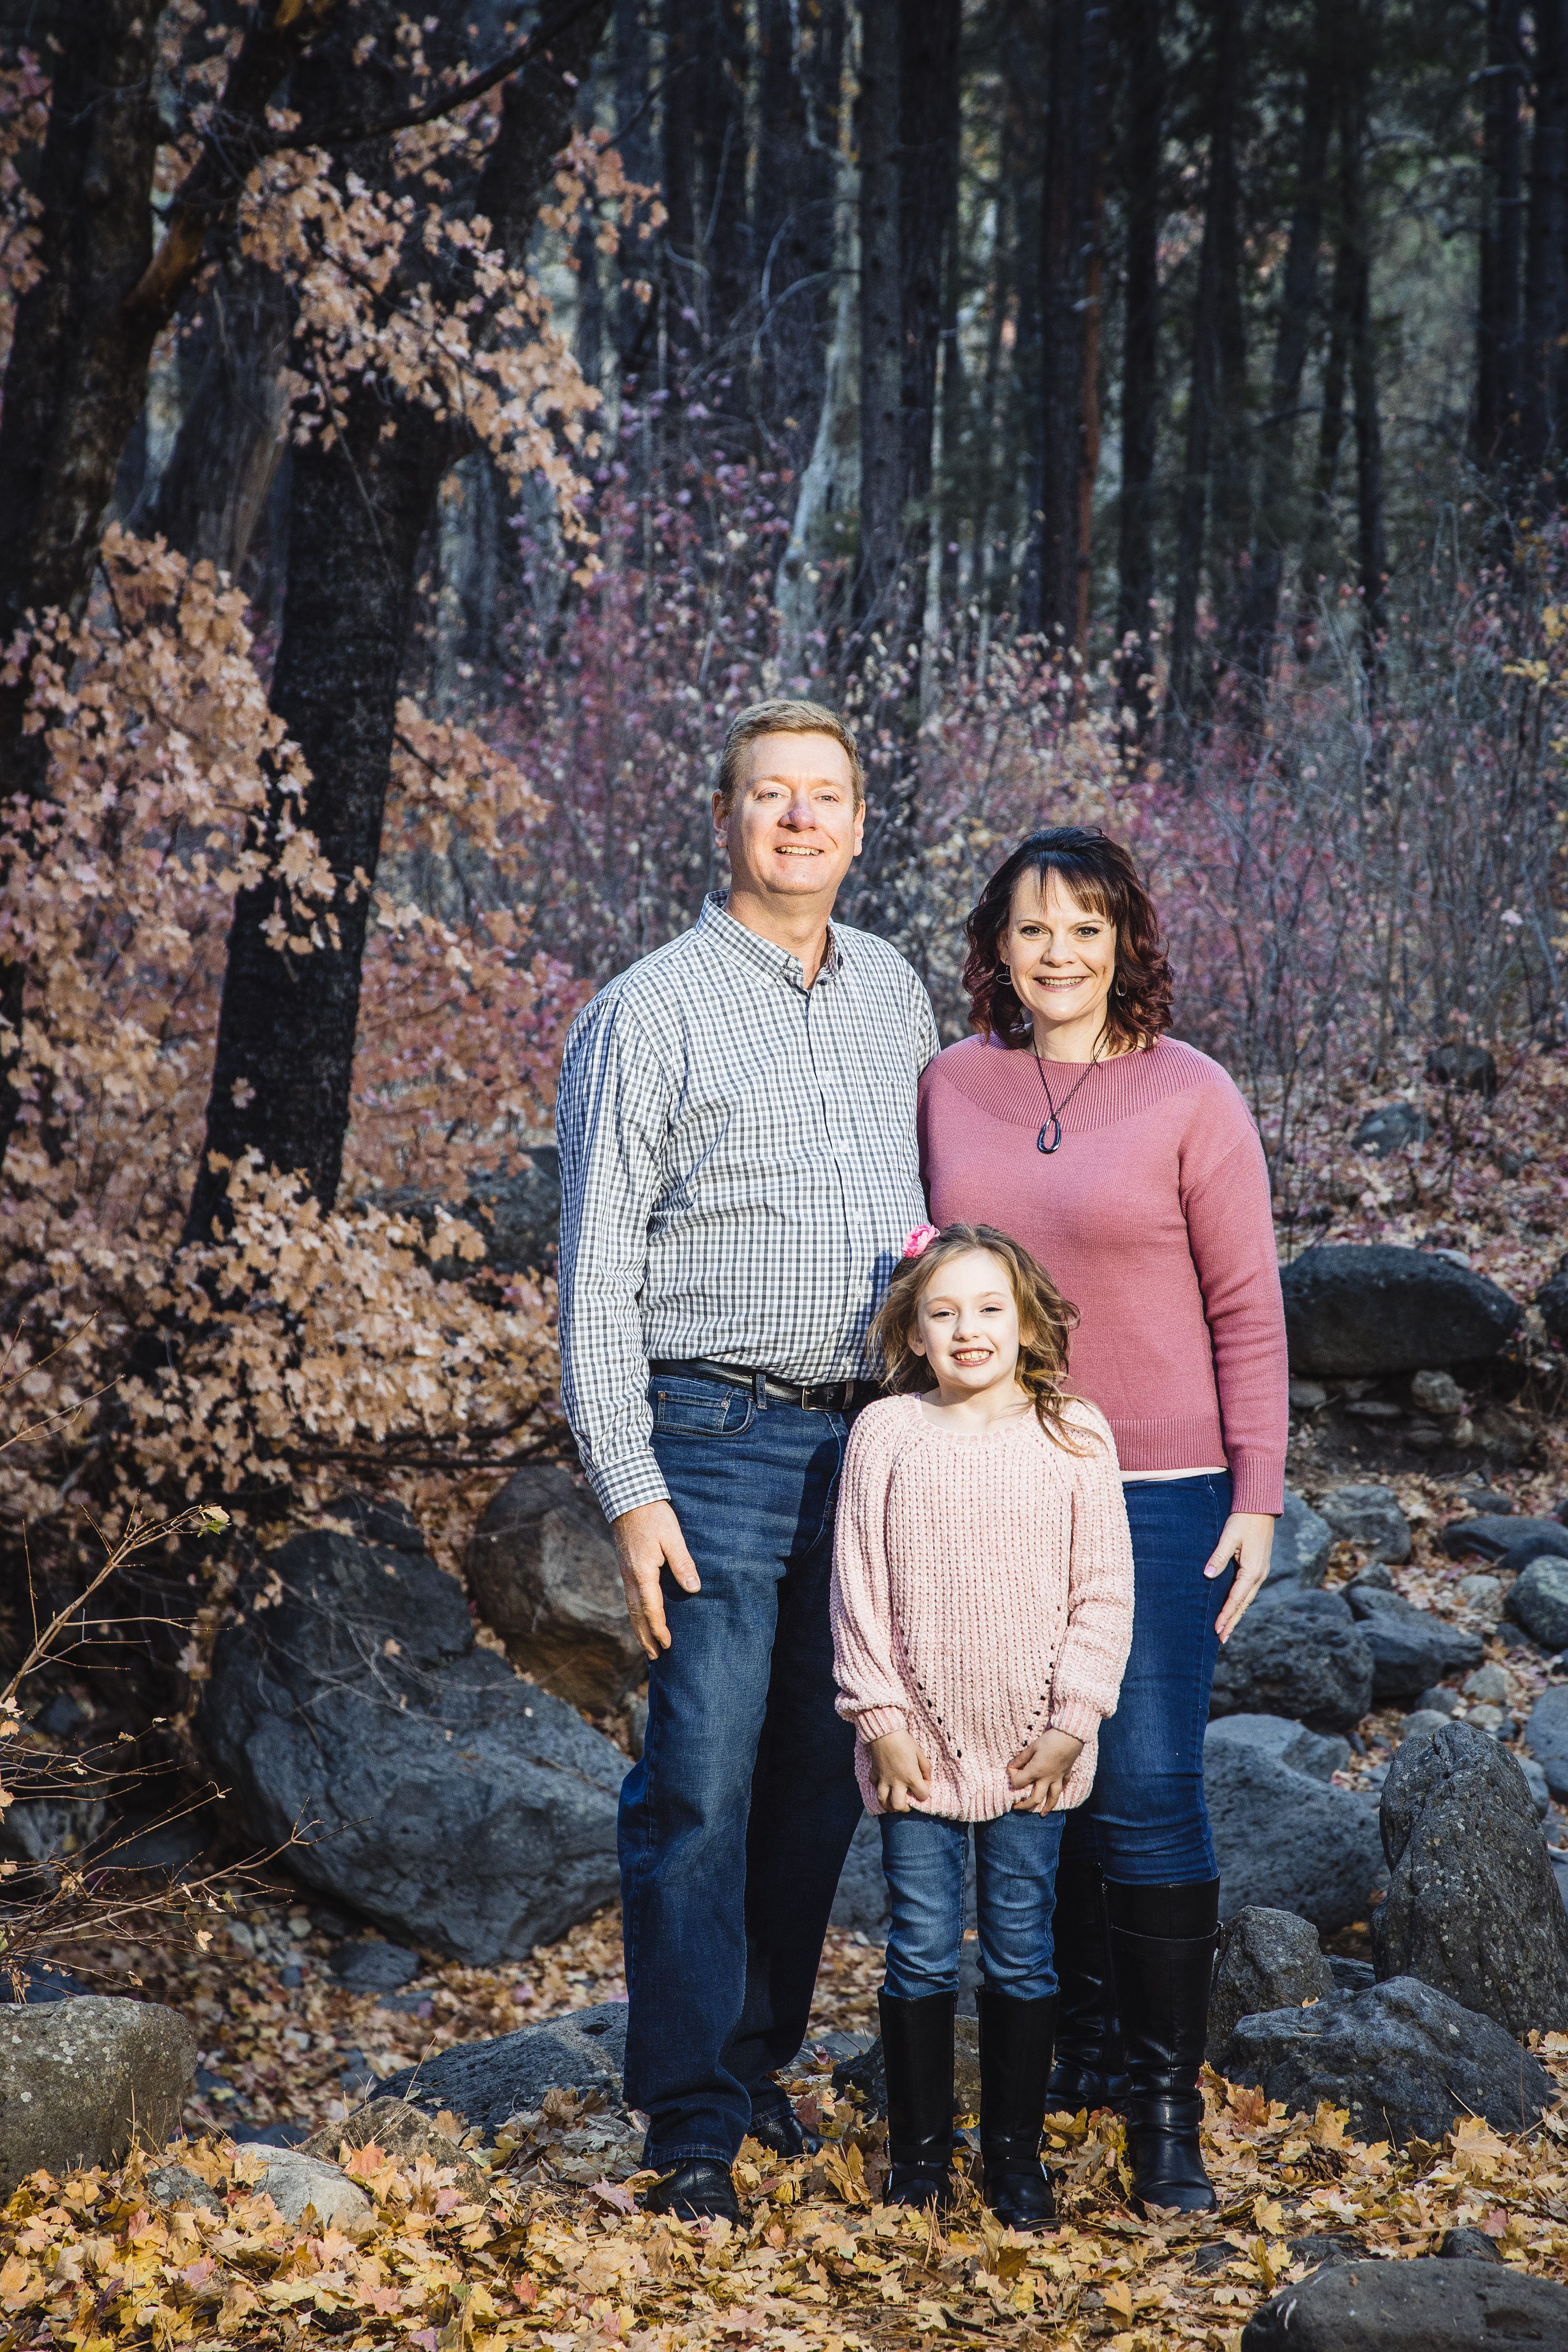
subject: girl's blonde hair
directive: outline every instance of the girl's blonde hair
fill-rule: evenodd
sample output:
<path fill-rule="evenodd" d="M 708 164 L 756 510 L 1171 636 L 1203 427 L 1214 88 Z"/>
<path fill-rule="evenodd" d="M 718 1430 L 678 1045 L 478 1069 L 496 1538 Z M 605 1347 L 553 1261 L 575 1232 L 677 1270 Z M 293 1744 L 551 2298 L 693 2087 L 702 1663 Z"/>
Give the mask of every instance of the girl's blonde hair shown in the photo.
<path fill-rule="evenodd" d="M 920 1393 L 938 1385 L 928 1360 L 909 1344 L 921 1298 L 939 1267 L 968 1251 L 978 1250 L 993 1255 L 1005 1268 L 1018 1313 L 1021 1342 L 1016 1378 L 1030 1399 L 1043 1429 L 1069 1452 L 1082 1452 L 1065 1433 L 1063 1381 L 1068 1370 L 1070 1338 L 1079 1311 L 1065 1298 L 1033 1255 L 1010 1236 L 987 1224 L 955 1223 L 945 1225 L 920 1255 L 900 1259 L 872 1328 L 872 1339 L 881 1359 L 885 1384 L 894 1393 Z"/>

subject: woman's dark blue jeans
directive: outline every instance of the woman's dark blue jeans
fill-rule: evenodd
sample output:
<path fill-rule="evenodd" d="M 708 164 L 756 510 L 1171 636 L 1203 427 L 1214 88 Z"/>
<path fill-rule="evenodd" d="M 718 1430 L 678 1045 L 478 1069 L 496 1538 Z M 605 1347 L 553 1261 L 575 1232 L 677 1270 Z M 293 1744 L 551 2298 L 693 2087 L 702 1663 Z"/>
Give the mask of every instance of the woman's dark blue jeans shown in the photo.
<path fill-rule="evenodd" d="M 689 1596 L 666 1573 L 662 1590 L 672 1644 L 651 1667 L 644 1755 L 623 1781 L 618 1827 L 629 2010 L 626 2074 L 628 2102 L 650 2116 L 646 2161 L 662 2168 L 697 2157 L 730 2164 L 751 2124 L 751 2089 L 800 2049 L 837 1882 L 862 1807 L 854 1770 L 854 1731 L 836 1712 L 829 1599 L 834 1517 L 848 1418 L 769 1401 L 759 1412 L 749 1391 L 702 1379 L 659 1374 L 651 1379 L 652 1444 L 702 1587 Z"/>
<path fill-rule="evenodd" d="M 1131 1648 L 1115 1714 L 1101 1726 L 1096 1779 L 1090 1799 L 1066 1817 L 1062 1864 L 1097 1856 L 1107 1879 L 1128 1884 L 1169 1885 L 1206 1882 L 1217 1874 L 1202 1784 L 1204 1739 L 1218 1645 L 1215 1626 L 1234 1579 L 1234 1569 L 1210 1581 L 1203 1573 L 1231 1510 L 1231 1481 L 1227 1473 L 1176 1480 L 1130 1483 L 1125 1489 L 1134 1561 L 1135 1596 Z"/>

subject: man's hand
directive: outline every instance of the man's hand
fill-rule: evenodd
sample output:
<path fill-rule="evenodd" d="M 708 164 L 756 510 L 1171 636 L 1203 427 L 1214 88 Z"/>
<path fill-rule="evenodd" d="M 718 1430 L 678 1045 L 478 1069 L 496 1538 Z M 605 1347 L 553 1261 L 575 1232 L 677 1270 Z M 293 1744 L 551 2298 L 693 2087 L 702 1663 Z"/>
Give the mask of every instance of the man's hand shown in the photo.
<path fill-rule="evenodd" d="M 614 1519 L 612 1527 L 630 1622 L 650 1663 L 671 1645 L 662 1595 L 661 1572 L 667 1564 L 680 1590 L 695 1594 L 701 1586 L 672 1506 L 667 1499 L 637 1507 Z"/>
<path fill-rule="evenodd" d="M 1084 1744 L 1080 1739 L 1060 1731 L 1048 1730 L 1011 1761 L 1008 1767 L 1009 1784 L 1017 1791 L 1013 1809 L 1045 1814 L 1055 1809 Z"/>
<path fill-rule="evenodd" d="M 1268 1578 L 1275 1523 L 1270 1515 L 1246 1513 L 1230 1515 L 1204 1572 L 1210 1580 L 1222 1575 L 1234 1559 L 1237 1564 L 1236 1579 L 1217 1621 L 1218 1640 L 1226 1642 Z"/>
<path fill-rule="evenodd" d="M 920 1752 L 912 1736 L 906 1731 L 888 1735 L 869 1742 L 869 1753 L 879 1801 L 886 1811 L 900 1813 L 930 1798 L 929 1762 Z"/>

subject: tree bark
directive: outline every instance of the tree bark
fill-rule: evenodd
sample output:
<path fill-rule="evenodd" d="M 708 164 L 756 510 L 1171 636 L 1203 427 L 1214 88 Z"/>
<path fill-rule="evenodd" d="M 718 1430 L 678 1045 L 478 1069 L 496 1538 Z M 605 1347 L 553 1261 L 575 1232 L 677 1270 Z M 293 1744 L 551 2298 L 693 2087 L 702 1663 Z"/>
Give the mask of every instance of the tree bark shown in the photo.
<path fill-rule="evenodd" d="M 1089 578 L 1089 520 L 1099 451 L 1098 373 L 1109 10 L 1103 0 L 1059 0 L 1052 15 L 1041 238 L 1040 523 L 1038 556 L 1030 574 L 1037 588 L 1037 610 L 1021 614 L 1022 623 L 1081 653 L 1087 645 Z"/>
<path fill-rule="evenodd" d="M 1133 740 L 1141 739 L 1152 715 L 1152 677 L 1154 659 L 1153 611 L 1156 591 L 1153 546 L 1154 493 L 1160 387 L 1158 362 L 1159 297 L 1160 168 L 1164 100 L 1164 67 L 1161 43 L 1161 0 L 1122 0 L 1117 28 L 1127 95 L 1121 175 L 1126 224 L 1121 435 L 1121 485 L 1119 523 L 1117 633 L 1119 699 Z"/>
<path fill-rule="evenodd" d="M 1346 243 L 1352 256 L 1349 298 L 1350 371 L 1354 406 L 1357 488 L 1358 570 L 1363 605 L 1365 669 L 1374 693 L 1383 670 L 1382 636 L 1386 622 L 1386 568 L 1381 427 L 1371 301 L 1371 240 L 1366 195 L 1364 153 L 1366 129 L 1364 83 L 1360 74 L 1343 79 L 1342 140 L 1342 207 Z"/>
<path fill-rule="evenodd" d="M 192 561 L 206 560 L 231 576 L 237 575 L 267 500 L 287 434 L 289 402 L 282 377 L 289 350 L 292 317 L 287 290 L 278 277 L 257 263 L 232 257 L 215 275 L 203 298 L 203 327 L 198 368 L 180 427 L 146 525 Z"/>
<path fill-rule="evenodd" d="M 924 0 L 903 11 L 900 55 L 899 235 L 902 342 L 903 501 L 905 508 L 929 500 L 932 486 L 932 455 L 938 372 L 946 287 L 946 260 L 957 221 L 960 84 L 959 70 L 960 0 Z M 910 533 L 910 559 L 922 564 L 930 533 L 930 517 L 922 516 Z"/>
<path fill-rule="evenodd" d="M 750 66 L 744 0 L 709 0 L 710 16 L 701 45 L 702 210 L 700 256 L 704 272 L 705 314 L 710 341 L 721 344 L 739 322 L 752 294 L 751 238 L 747 205 L 747 102 Z"/>
<path fill-rule="evenodd" d="M 699 348 L 700 310 L 698 160 L 700 152 L 701 48 L 704 26 L 702 0 L 664 0 L 664 68 L 662 106 L 662 186 L 668 217 L 663 232 L 664 255 L 663 323 L 666 364 L 678 373 Z"/>
<path fill-rule="evenodd" d="M 1294 202 L 1284 266 L 1269 392 L 1269 413 L 1263 425 L 1257 518 L 1238 650 L 1238 667 L 1255 699 L 1262 698 L 1271 672 L 1287 543 L 1292 536 L 1298 408 L 1317 306 L 1320 249 L 1322 239 L 1337 68 L 1334 35 L 1338 16 L 1332 0 L 1320 0 L 1302 95 Z"/>
<path fill-rule="evenodd" d="M 897 599 L 903 520 L 902 386 L 903 366 L 900 240 L 900 0 L 863 0 L 859 116 L 861 290 L 860 320 L 860 545 L 855 604 L 856 619 L 870 625 L 890 617 Z"/>
<path fill-rule="evenodd" d="M 419 553 L 442 478 L 458 451 L 454 426 L 415 404 L 390 405 L 378 386 L 361 384 L 351 399 L 347 430 L 330 450 L 315 443 L 295 454 L 289 527 L 289 583 L 270 702 L 301 748 L 313 777 L 307 818 L 336 877 L 338 940 L 300 957 L 278 952 L 265 933 L 279 896 L 270 882 L 238 899 L 230 935 L 205 1147 L 187 1219 L 186 1240 L 206 1240 L 227 1214 L 227 1166 L 251 1151 L 272 1169 L 298 1173 L 325 1206 L 336 1197 L 348 1122 L 364 934 L 379 855 L 395 709 Z M 552 163 L 569 132 L 574 97 L 608 19 L 611 0 L 603 0 L 548 42 L 548 63 L 506 85 L 500 129 L 475 193 L 475 208 L 491 221 L 500 246 L 514 259 L 526 251 Z M 335 45 L 331 66 L 347 98 L 356 68 L 349 43 Z"/>
<path fill-rule="evenodd" d="M 1298 603 L 1297 658 L 1305 662 L 1316 639 L 1313 624 L 1334 537 L 1334 506 L 1343 436 L 1347 366 L 1357 295 L 1357 255 L 1342 220 L 1331 298 L 1330 340 L 1324 363 L 1322 399 L 1307 537 Z"/>
<path fill-rule="evenodd" d="M 1488 473 L 1511 475 L 1516 461 L 1520 404 L 1521 279 L 1522 226 L 1521 92 L 1524 74 L 1520 0 L 1488 0 L 1481 224 L 1479 254 L 1477 384 L 1474 448 L 1478 462 Z"/>
<path fill-rule="evenodd" d="M 1236 203 L 1236 129 L 1240 81 L 1241 0 L 1214 0 L 1208 180 L 1194 312 L 1184 474 L 1178 513 L 1178 538 L 1165 731 L 1170 754 L 1184 764 L 1190 753 L 1196 679 L 1197 625 L 1216 437 L 1216 410 L 1221 374 L 1221 335 L 1226 297 L 1224 272 L 1234 245 Z"/>
<path fill-rule="evenodd" d="M 764 435 L 792 454 L 813 449 L 824 393 L 824 355 L 836 316 L 835 205 L 837 183 L 839 104 L 845 31 L 845 0 L 823 0 L 814 17 L 791 0 L 763 0 L 760 10 L 759 130 L 754 214 L 760 316 L 761 381 L 757 401 Z"/>
<path fill-rule="evenodd" d="M 1546 475 L 1558 472 L 1563 335 L 1568 331 L 1568 0 L 1539 0 L 1534 11 L 1534 129 L 1531 146 L 1526 257 L 1520 454 L 1521 467 L 1537 502 L 1548 503 Z"/>

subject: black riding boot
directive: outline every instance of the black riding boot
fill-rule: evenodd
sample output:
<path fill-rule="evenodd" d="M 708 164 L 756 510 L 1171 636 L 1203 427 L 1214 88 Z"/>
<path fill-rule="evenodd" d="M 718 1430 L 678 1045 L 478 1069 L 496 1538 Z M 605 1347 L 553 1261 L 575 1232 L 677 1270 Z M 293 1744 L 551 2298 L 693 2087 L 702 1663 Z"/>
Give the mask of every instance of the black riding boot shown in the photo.
<path fill-rule="evenodd" d="M 1086 1859 L 1065 1860 L 1058 1864 L 1053 1936 L 1059 1989 L 1055 2061 L 1048 2084 L 1047 2106 L 1051 2112 L 1124 2106 L 1128 2080 L 1110 1968 L 1100 1864 L 1092 1854 Z"/>
<path fill-rule="evenodd" d="M 955 1993 L 939 1993 L 910 2000 L 881 1991 L 878 1995 L 887 2086 L 889 2173 L 884 2200 L 890 2205 L 949 2207 L 952 2200 L 951 2168 L 953 2144 Z"/>
<path fill-rule="evenodd" d="M 1037 2231 L 1055 2216 L 1051 2180 L 1040 2158 L 1039 2147 L 1058 2009 L 1057 1996 L 1021 2000 L 984 1988 L 977 1995 L 981 2087 L 980 2133 L 985 2200 L 1000 2221 L 1020 2231 Z"/>
<path fill-rule="evenodd" d="M 1204 2102 L 1199 2085 L 1217 1927 L 1218 1879 L 1196 1885 L 1144 1885 L 1106 1881 L 1110 1949 L 1129 2074 L 1128 2135 L 1134 2210 L 1158 2206 L 1190 2212 L 1212 2210 L 1217 2201 L 1203 2164 L 1199 2141 Z"/>

